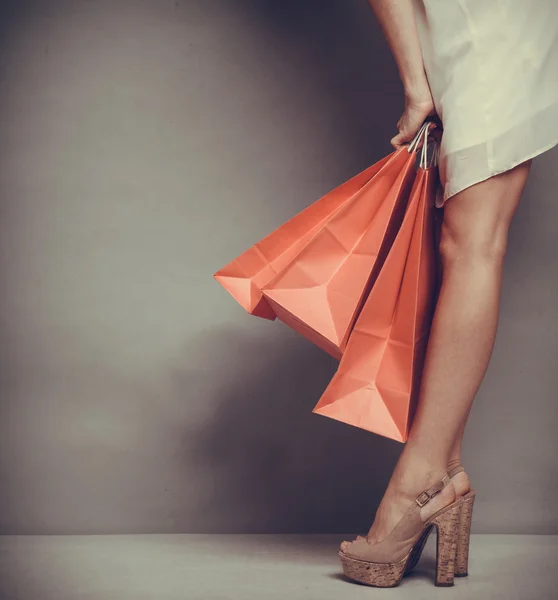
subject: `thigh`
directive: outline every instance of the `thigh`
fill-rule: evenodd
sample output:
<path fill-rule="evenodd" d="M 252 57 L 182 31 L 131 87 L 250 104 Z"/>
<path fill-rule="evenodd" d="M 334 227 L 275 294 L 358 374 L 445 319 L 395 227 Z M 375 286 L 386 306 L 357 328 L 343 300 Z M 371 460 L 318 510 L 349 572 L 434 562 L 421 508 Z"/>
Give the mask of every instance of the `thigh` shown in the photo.
<path fill-rule="evenodd" d="M 469 187 L 448 199 L 444 205 L 443 236 L 447 236 L 468 239 L 472 242 L 481 240 L 485 241 L 506 236 L 512 219 L 515 213 L 528 177 L 532 161 L 529 160 L 512 169 Z"/>

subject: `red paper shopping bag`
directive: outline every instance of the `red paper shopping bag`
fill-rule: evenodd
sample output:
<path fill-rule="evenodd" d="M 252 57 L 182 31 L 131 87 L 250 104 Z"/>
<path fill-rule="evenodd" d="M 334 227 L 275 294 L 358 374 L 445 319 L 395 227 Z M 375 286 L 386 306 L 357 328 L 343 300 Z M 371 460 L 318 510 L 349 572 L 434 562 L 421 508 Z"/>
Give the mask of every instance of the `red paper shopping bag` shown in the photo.
<path fill-rule="evenodd" d="M 427 340 L 436 299 L 436 253 L 433 209 L 438 170 L 420 168 L 417 175 L 402 225 L 381 270 L 355 323 L 338 369 L 313 411 L 320 414 L 401 442 L 406 441 L 414 413 Z"/>
<path fill-rule="evenodd" d="M 216 280 L 251 314 L 271 320 L 275 320 L 275 314 L 262 294 L 261 289 L 291 261 L 331 216 L 355 194 L 364 185 L 377 174 L 392 160 L 393 156 L 388 155 L 319 199 L 244 252 L 214 274 Z"/>
<path fill-rule="evenodd" d="M 410 191 L 416 172 L 416 154 L 404 148 L 392 153 L 388 162 L 347 202 L 330 217 L 292 260 L 261 290 L 278 318 L 336 358 L 341 357 L 357 313 L 396 235 L 404 214 Z"/>

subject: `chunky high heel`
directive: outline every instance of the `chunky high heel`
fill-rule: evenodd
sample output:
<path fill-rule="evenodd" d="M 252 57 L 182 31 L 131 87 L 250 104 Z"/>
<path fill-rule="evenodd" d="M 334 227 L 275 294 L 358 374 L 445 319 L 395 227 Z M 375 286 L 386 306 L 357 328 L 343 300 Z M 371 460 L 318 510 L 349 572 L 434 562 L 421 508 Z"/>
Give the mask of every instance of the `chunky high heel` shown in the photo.
<path fill-rule="evenodd" d="M 470 540 L 470 535 L 473 507 L 476 494 L 476 490 L 472 489 L 458 499 L 462 500 L 459 523 L 458 536 L 454 574 L 455 577 L 463 577 L 468 575 L 468 564 Z M 425 530 L 413 548 L 412 553 L 405 570 L 405 575 L 411 572 L 418 562 L 430 533 L 430 530 Z M 460 465 L 449 470 L 448 475 L 450 478 L 460 472 L 464 471 L 463 467 Z"/>
<path fill-rule="evenodd" d="M 468 565 L 472 516 L 474 502 L 476 495 L 476 490 L 471 488 L 471 490 L 462 496 L 462 506 L 460 516 L 457 550 L 456 554 L 455 577 L 463 577 L 468 575 Z M 460 465 L 447 472 L 450 477 L 465 470 L 461 465 Z"/>
<path fill-rule="evenodd" d="M 424 545 L 423 537 L 427 538 L 432 529 L 437 529 L 437 545 L 435 586 L 450 586 L 454 584 L 454 569 L 456 558 L 459 525 L 462 505 L 462 497 L 435 513 L 423 522 L 420 515 L 420 509 L 451 482 L 449 475 L 445 473 L 441 480 L 417 496 L 415 501 L 389 535 L 380 542 L 372 544 L 364 537 L 360 536 L 352 542 L 342 542 L 339 552 L 344 573 L 349 578 L 368 585 L 378 587 L 393 587 L 399 584 L 413 555 L 413 551 L 420 540 Z"/>

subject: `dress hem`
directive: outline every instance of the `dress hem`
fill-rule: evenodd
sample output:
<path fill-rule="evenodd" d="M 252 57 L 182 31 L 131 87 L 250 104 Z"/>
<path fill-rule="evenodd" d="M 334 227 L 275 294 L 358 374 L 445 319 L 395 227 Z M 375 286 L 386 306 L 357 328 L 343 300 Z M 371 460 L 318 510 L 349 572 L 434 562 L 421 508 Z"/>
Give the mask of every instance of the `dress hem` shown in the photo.
<path fill-rule="evenodd" d="M 515 159 L 505 167 L 501 168 L 497 167 L 493 169 L 487 174 L 473 178 L 470 182 L 444 192 L 443 198 L 441 202 L 436 203 L 436 208 L 441 208 L 449 199 L 472 186 L 487 180 L 495 176 L 506 172 L 518 166 L 523 163 L 536 157 L 548 151 L 558 144 L 558 137 L 553 142 L 531 153 L 530 153 L 519 159 Z"/>

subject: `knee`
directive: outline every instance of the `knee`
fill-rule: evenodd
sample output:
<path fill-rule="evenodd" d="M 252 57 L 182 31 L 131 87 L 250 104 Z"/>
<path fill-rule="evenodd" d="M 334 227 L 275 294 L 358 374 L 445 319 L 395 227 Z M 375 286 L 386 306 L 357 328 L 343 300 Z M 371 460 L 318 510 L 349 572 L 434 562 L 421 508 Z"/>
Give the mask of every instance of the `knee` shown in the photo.
<path fill-rule="evenodd" d="M 508 224 L 503 222 L 489 223 L 484 221 L 473 225 L 469 222 L 457 223 L 443 221 L 439 250 L 444 264 L 450 264 L 457 261 L 462 262 L 466 261 L 475 263 L 484 262 L 498 263 L 502 262 L 507 250 Z"/>
<path fill-rule="evenodd" d="M 444 264 L 456 261 L 500 263 L 506 254 L 509 228 L 518 204 L 529 173 L 531 161 L 527 161 L 506 172 L 469 187 L 458 194 L 445 206 L 440 243 L 441 258 Z"/>

